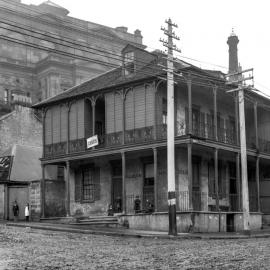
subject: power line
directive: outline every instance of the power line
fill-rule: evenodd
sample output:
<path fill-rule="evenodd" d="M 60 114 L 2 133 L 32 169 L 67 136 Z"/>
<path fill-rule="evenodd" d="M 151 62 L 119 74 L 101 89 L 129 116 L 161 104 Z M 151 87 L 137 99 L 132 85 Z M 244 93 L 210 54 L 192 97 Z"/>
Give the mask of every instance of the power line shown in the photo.
<path fill-rule="evenodd" d="M 1 9 L 4 10 L 14 13 L 15 13 L 17 17 L 19 13 L 20 14 L 29 19 L 29 18 L 35 21 L 38 19 L 39 22 L 43 22 L 46 24 L 52 24 L 67 30 L 69 31 L 72 30 L 80 30 L 83 32 L 93 36 L 97 36 L 97 34 L 101 34 L 102 37 L 105 37 L 111 40 L 112 38 L 113 37 L 95 28 L 94 30 L 87 27 L 81 27 L 77 25 L 74 28 L 74 24 L 70 22 L 67 20 L 63 20 L 56 16 L 53 18 L 61 24 L 54 23 L 56 22 L 49 21 L 41 17 L 47 14 L 45 13 L 39 12 L 36 10 L 34 10 L 24 6 L 18 6 L 21 8 L 31 12 L 39 16 L 40 17 L 36 17 L 28 13 L 24 13 L 19 11 L 15 11 L 12 9 L 8 8 L 4 6 L 1 6 Z M 118 41 L 122 41 L 124 43 L 131 43 L 144 46 L 140 44 L 130 40 L 124 39 L 116 35 Z M 106 29 L 106 28 L 111 30 L 112 32 L 116 30 L 107 26 L 97 24 L 90 22 L 93 24 L 98 25 L 96 26 L 101 26 Z M 119 49 L 123 48 L 120 46 L 115 44 L 114 47 Z M 2 0 L 1 0 L 2 2 L 9 3 L 8 1 Z M 77 20 L 83 21 L 82 20 L 74 18 Z M 128 33 L 129 35 L 133 35 L 134 34 Z M 25 25 L 23 26 L 29 26 L 27 25 L 23 24 Z M 21 21 L 20 24 L 22 25 Z M 31 27 L 33 27 L 32 24 Z M 19 22 L 14 22 L 17 23 Z"/>
<path fill-rule="evenodd" d="M 191 60 L 194 61 L 204 64 L 206 64 L 214 66 L 221 68 L 228 69 L 227 67 L 204 61 L 189 57 L 181 55 L 177 55 L 178 57 Z M 23 6 L 22 8 L 37 14 L 40 15 L 44 15 L 44 13 L 39 12 L 36 10 L 31 9 Z M 101 31 L 97 30 L 93 31 L 93 30 L 87 28 L 87 33 L 91 33 L 92 31 L 95 35 L 95 33 L 99 33 L 103 35 L 101 36 L 104 36 L 104 33 Z M 59 22 L 63 23 L 63 20 L 59 19 L 60 18 L 55 17 Z M 119 38 L 116 38 L 125 42 L 129 42 L 127 40 Z M 115 45 L 113 46 L 116 48 L 121 49 L 122 47 Z M 14 12 L 12 9 L 4 8 L 2 8 L 13 12 Z M 48 23 L 52 23 L 40 18 L 39 19 Z M 147 47 L 151 49 L 156 50 L 156 48 L 154 48 L 147 46 Z M 35 17 L 28 15 L 28 17 L 36 19 L 35 18 Z M 9 3 L 8 2 L 4 0 L 0 0 L 7 3 Z M 81 28 L 78 29 L 81 29 L 85 31 L 85 29 L 81 27 Z M 66 28 L 62 24 L 61 27 Z M 23 14 L 25 17 L 25 14 L 24 13 L 20 13 Z M 74 29 L 74 25 L 72 25 L 73 27 Z M 70 29 L 71 27 L 67 28 Z M 107 27 L 105 26 L 104 26 L 105 28 Z M 58 37 L 56 36 L 55 36 L 56 38 Z M 82 46 L 81 44 L 80 46 Z"/>

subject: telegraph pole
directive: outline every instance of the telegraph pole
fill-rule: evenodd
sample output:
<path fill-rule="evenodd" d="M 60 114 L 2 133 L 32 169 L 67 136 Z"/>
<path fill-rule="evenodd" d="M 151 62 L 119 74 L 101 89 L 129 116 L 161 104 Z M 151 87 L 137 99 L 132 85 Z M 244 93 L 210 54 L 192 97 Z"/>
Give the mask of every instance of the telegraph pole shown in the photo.
<path fill-rule="evenodd" d="M 169 227 L 168 235 L 177 235 L 176 212 L 176 205 L 175 182 L 175 137 L 174 139 L 175 134 L 174 108 L 174 77 L 173 54 L 173 50 L 177 50 L 176 46 L 172 44 L 174 39 L 180 40 L 173 32 L 173 27 L 177 27 L 177 24 L 172 23 L 171 18 L 165 21 L 167 25 L 167 29 L 163 28 L 160 29 L 164 31 L 164 34 L 168 36 L 168 41 L 160 40 L 163 44 L 163 46 L 167 47 L 168 52 L 167 57 L 167 119 L 167 172 L 168 194 L 168 205 Z"/>
<path fill-rule="evenodd" d="M 249 207 L 249 197 L 248 184 L 247 163 L 246 140 L 245 115 L 244 98 L 244 91 L 250 89 L 250 86 L 243 85 L 244 80 L 245 81 L 253 79 L 253 75 L 246 78 L 243 75 L 247 72 L 252 72 L 253 74 L 253 69 L 249 69 L 242 71 L 239 70 L 238 73 L 228 74 L 229 78 L 236 77 L 238 80 L 229 82 L 229 84 L 233 84 L 238 83 L 238 88 L 230 90 L 226 92 L 233 92 L 238 91 L 239 114 L 240 136 L 240 140 L 241 162 L 241 169 L 242 191 L 242 196 L 243 218 L 243 225 L 244 231 L 248 232 L 250 231 L 249 222 L 250 218 Z"/>

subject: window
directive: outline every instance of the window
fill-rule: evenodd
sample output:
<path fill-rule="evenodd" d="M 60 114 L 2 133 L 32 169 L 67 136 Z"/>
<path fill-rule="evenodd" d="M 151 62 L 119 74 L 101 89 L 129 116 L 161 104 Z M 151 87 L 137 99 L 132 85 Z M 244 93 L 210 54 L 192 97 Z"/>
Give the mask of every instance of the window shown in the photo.
<path fill-rule="evenodd" d="M 134 56 L 134 52 L 128 52 L 124 54 L 124 74 L 127 76 L 134 73 L 135 71 Z"/>
<path fill-rule="evenodd" d="M 62 181 L 64 181 L 64 172 L 65 168 L 62 166 L 58 166 L 57 169 L 57 180 Z"/>
<path fill-rule="evenodd" d="M 82 200 L 85 201 L 94 201 L 94 194 L 95 190 L 94 179 L 93 169 L 87 169 L 89 168 L 85 169 L 84 168 L 82 175 Z"/>

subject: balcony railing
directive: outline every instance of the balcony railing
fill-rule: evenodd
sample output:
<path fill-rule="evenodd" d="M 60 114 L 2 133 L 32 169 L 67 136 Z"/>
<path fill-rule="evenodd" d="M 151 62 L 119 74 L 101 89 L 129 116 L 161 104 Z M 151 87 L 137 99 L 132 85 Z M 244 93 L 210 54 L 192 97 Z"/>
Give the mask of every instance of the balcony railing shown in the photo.
<path fill-rule="evenodd" d="M 60 143 L 48 144 L 50 145 L 45 145 L 44 150 L 44 154 L 46 157 L 51 156 L 58 156 L 66 154 L 67 148 L 67 143 L 65 142 L 58 142 Z"/>
<path fill-rule="evenodd" d="M 167 124 L 160 124 L 162 125 L 151 126 L 129 130 L 125 130 L 125 136 L 123 141 L 123 131 L 98 136 L 99 141 L 99 145 L 94 148 L 98 149 L 103 149 L 103 148 L 119 146 L 124 143 L 125 145 L 149 142 L 156 140 L 166 140 L 167 136 Z M 216 141 L 227 144 L 233 145 L 237 144 L 235 128 L 217 127 L 217 138 L 215 138 L 215 130 L 214 125 L 206 123 L 198 123 L 193 123 L 192 131 L 192 135 L 196 137 Z M 59 143 L 45 145 L 44 150 L 44 157 L 50 157 L 64 155 L 67 151 L 67 142 L 61 142 Z M 86 138 L 82 138 L 69 141 L 69 153 L 72 153 L 86 151 Z M 178 137 L 183 136 L 188 134 L 187 124 L 184 122 L 176 122 L 175 129 L 175 136 Z M 270 153 L 270 142 L 259 138 L 259 149 L 261 152 Z M 256 149 L 255 138 L 247 138 L 247 145 L 248 149 Z"/>
<path fill-rule="evenodd" d="M 134 194 L 130 194 L 126 196 L 126 208 L 128 213 L 145 213 L 154 212 L 156 208 L 157 212 L 168 212 L 168 207 L 167 192 L 161 192 L 157 194 L 157 205 L 155 208 L 154 201 L 154 193 L 146 193 L 140 196 Z M 215 194 L 210 195 L 207 192 L 195 191 L 192 192 L 192 205 L 190 205 L 189 195 L 189 191 L 176 191 L 176 210 L 183 212 L 192 210 L 195 211 L 217 211 L 216 206 L 216 199 Z M 226 212 L 242 212 L 241 199 L 238 194 L 225 194 L 221 193 L 223 194 L 219 194 L 219 211 Z M 258 212 L 258 206 L 257 195 L 251 194 L 249 196 L 249 204 L 250 212 Z"/>

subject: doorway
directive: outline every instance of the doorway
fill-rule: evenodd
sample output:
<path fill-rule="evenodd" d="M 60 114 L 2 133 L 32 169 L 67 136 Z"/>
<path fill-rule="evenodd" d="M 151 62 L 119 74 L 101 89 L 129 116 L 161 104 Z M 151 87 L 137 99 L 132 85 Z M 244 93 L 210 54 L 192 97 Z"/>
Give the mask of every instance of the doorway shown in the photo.
<path fill-rule="evenodd" d="M 122 171 L 121 160 L 115 160 L 110 162 L 111 164 L 112 181 L 111 192 L 111 202 L 114 213 L 118 213 L 122 212 L 122 199 L 123 201 L 122 194 Z"/>
<path fill-rule="evenodd" d="M 112 180 L 112 204 L 113 210 L 115 213 L 119 213 L 122 212 L 122 177 L 113 177 Z"/>
<path fill-rule="evenodd" d="M 25 219 L 24 210 L 27 203 L 29 203 L 29 191 L 28 186 L 24 185 L 26 186 L 9 186 L 8 188 L 9 196 L 9 203 L 8 201 L 9 207 L 9 214 L 8 219 L 13 221 L 14 217 L 12 209 L 14 201 L 16 200 L 19 207 L 19 214 L 18 218 L 19 220 L 23 220 Z"/>

